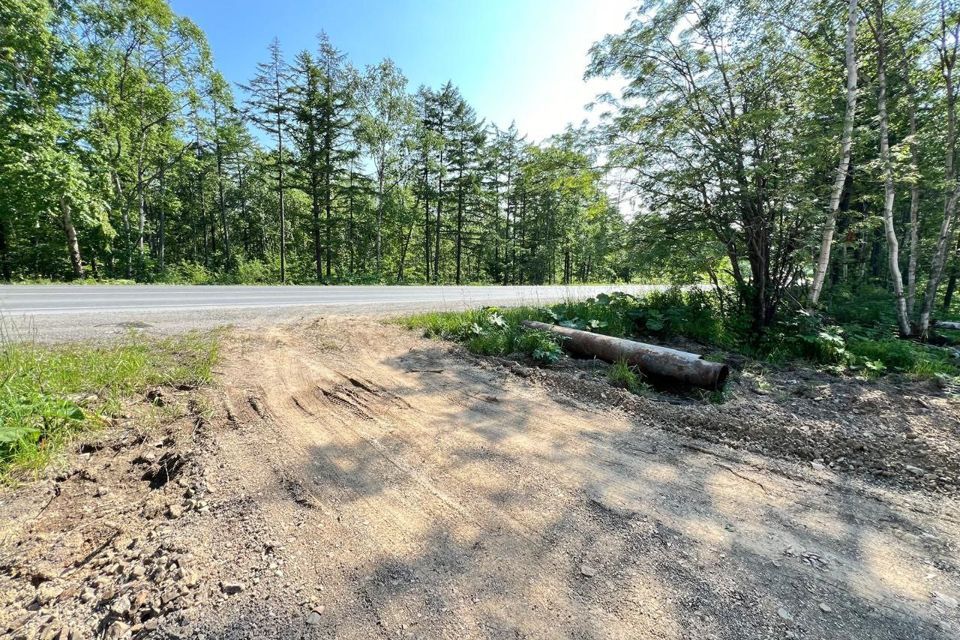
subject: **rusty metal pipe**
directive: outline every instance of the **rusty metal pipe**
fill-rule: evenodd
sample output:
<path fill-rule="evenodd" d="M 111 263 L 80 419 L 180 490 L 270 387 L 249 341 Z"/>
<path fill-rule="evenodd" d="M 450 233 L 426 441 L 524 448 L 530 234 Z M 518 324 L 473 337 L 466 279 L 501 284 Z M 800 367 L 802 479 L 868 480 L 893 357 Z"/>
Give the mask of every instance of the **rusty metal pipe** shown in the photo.
<path fill-rule="evenodd" d="M 660 346 L 533 321 L 524 321 L 522 325 L 530 329 L 548 331 L 562 337 L 564 347 L 574 353 L 589 357 L 596 357 L 611 363 L 622 361 L 637 368 L 645 374 L 678 381 L 687 384 L 714 390 L 723 389 L 729 374 L 729 366 L 704 360 L 701 355 Z"/>

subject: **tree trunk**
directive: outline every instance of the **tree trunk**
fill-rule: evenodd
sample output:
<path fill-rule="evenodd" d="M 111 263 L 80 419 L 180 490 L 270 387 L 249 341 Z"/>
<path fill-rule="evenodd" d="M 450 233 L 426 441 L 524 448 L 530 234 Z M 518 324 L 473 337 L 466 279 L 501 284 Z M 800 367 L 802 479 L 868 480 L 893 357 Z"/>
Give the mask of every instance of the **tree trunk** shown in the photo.
<path fill-rule="evenodd" d="M 424 235 L 425 283 L 429 283 L 431 275 L 431 241 L 430 218 L 430 206 L 428 194 L 428 174 L 427 165 L 425 159 L 424 180 L 423 184 L 424 194 Z"/>
<path fill-rule="evenodd" d="M 143 175 L 144 171 L 141 163 L 138 167 L 137 184 L 138 218 L 138 233 L 137 250 L 142 265 L 144 254 L 144 242 L 146 215 L 146 205 L 145 186 L 143 180 Z"/>
<path fill-rule="evenodd" d="M 122 213 L 122 218 L 124 237 L 124 251 L 126 259 L 126 278 L 132 277 L 131 253 L 130 232 L 129 215 L 127 205 L 125 201 L 123 189 L 119 174 L 116 170 L 112 170 L 112 175 L 114 186 L 116 190 Z"/>
<path fill-rule="evenodd" d="M 7 238 L 6 221 L 0 218 L 0 276 L 5 281 L 10 281 L 12 278 L 12 273 L 11 262 L 9 252 L 9 243 Z"/>
<path fill-rule="evenodd" d="M 951 52 L 947 47 L 947 37 L 946 16 L 942 15 L 941 27 L 942 31 L 941 71 L 945 81 L 947 114 L 947 126 L 945 150 L 945 182 L 947 186 L 944 205 L 944 212 L 928 279 L 922 308 L 917 326 L 917 332 L 922 338 L 927 335 L 939 287 L 947 261 L 949 250 L 952 245 L 953 233 L 952 227 L 960 194 L 960 185 L 955 184 L 956 121 L 956 99 L 953 75 L 956 59 L 955 49 Z M 941 12 L 945 12 L 945 6 L 941 2 Z"/>
<path fill-rule="evenodd" d="M 73 276 L 78 279 L 83 279 L 84 275 L 80 249 L 76 232 L 72 219 L 72 213 L 70 205 L 65 195 L 60 198 L 61 219 L 66 238 L 67 247 L 71 262 Z"/>
<path fill-rule="evenodd" d="M 311 198 L 312 230 L 314 249 L 314 257 L 316 278 L 319 283 L 323 280 L 323 247 L 321 239 L 321 210 L 319 177 L 316 170 L 312 168 L 311 173 Z"/>
<path fill-rule="evenodd" d="M 353 184 L 355 173 L 352 164 L 349 169 L 350 175 L 348 189 L 348 204 L 347 202 L 349 221 L 348 220 L 349 230 L 349 236 L 347 244 L 349 248 L 349 275 L 353 276 L 355 272 L 354 215 L 354 184 Z M 361 260 L 360 268 L 366 272 L 366 264 L 365 260 Z M 378 268 L 378 276 L 379 274 L 379 266 Z"/>
<path fill-rule="evenodd" d="M 247 228 L 243 240 L 243 246 L 248 257 L 251 251 L 251 239 L 252 235 L 251 230 L 252 221 L 247 218 L 246 196 L 244 188 L 243 169 L 239 154 L 235 157 L 237 168 L 238 192 L 240 203 L 240 210 L 241 220 L 247 221 Z"/>
<path fill-rule="evenodd" d="M 945 312 L 949 312 L 954 294 L 956 289 L 957 275 L 956 268 L 950 273 L 942 307 Z"/>
<path fill-rule="evenodd" d="M 433 268 L 433 274 L 434 282 L 439 284 L 440 262 L 441 238 L 441 220 L 443 193 L 443 188 L 442 167 L 438 175 L 438 195 L 436 209 L 436 216 L 434 233 L 435 235 L 434 241 Z M 441 151 L 440 160 L 442 166 L 443 155 Z"/>
<path fill-rule="evenodd" d="M 225 266 L 228 271 L 232 269 L 232 258 L 226 206 L 223 173 L 223 166 L 222 149 L 219 139 L 216 144 L 216 159 L 218 186 L 218 196 L 225 257 Z"/>
<path fill-rule="evenodd" d="M 912 96 L 909 108 L 910 132 L 911 140 L 910 147 L 912 168 L 915 177 L 910 187 L 911 196 L 909 218 L 909 258 L 907 280 L 907 309 L 909 317 L 914 318 L 916 294 L 916 278 L 919 249 L 919 189 L 918 155 L 917 146 L 914 141 L 916 134 L 916 111 Z"/>
<path fill-rule="evenodd" d="M 831 252 L 841 197 L 849 168 L 852 144 L 852 134 L 856 112 L 858 72 L 855 54 L 855 39 L 858 17 L 857 0 L 849 0 L 848 19 L 846 42 L 847 89 L 846 96 L 846 107 L 841 140 L 841 157 L 831 194 L 830 207 L 824 226 L 819 258 L 815 268 L 813 282 L 810 289 L 808 306 L 812 308 L 818 304 L 825 278 L 829 265 Z"/>
<path fill-rule="evenodd" d="M 274 77 L 276 104 L 276 124 L 278 148 L 278 192 L 280 220 L 280 276 L 281 284 L 285 284 L 286 280 L 285 223 L 284 178 L 283 143 L 283 119 L 282 115 L 284 106 L 282 102 L 283 94 L 280 83 L 279 73 Z"/>
<path fill-rule="evenodd" d="M 415 222 L 411 221 L 409 229 L 401 245 L 401 249 L 397 277 L 397 282 L 401 284 L 404 280 L 404 274 L 407 255 L 415 226 Z M 415 202 L 413 210 L 415 213 L 419 203 Z M 401 224 L 401 237 L 403 237 L 402 222 Z"/>
<path fill-rule="evenodd" d="M 462 240 L 463 218 L 463 168 L 461 163 L 458 179 L 457 200 L 457 216 L 456 239 L 456 266 L 455 281 L 457 285 L 461 285 L 462 263 Z M 463 153 L 461 143 L 461 159 Z"/>
<path fill-rule="evenodd" d="M 351 183 L 351 188 L 348 205 L 348 237 L 347 244 L 349 251 L 349 266 L 348 273 L 352 276 L 356 271 L 356 261 L 355 232 L 354 199 L 353 192 Z M 379 274 L 379 266 L 378 268 L 378 276 Z"/>
<path fill-rule="evenodd" d="M 165 177 L 166 165 L 161 159 L 161 165 L 159 173 L 160 199 L 161 205 L 158 212 L 158 242 L 157 249 L 158 267 L 161 272 L 165 269 L 165 201 L 164 197 L 166 185 Z"/>
<path fill-rule="evenodd" d="M 331 175 L 332 171 L 330 149 L 332 143 L 329 138 L 329 128 L 328 128 L 325 146 L 325 156 L 326 164 L 324 172 L 325 186 L 324 196 L 325 200 L 325 215 L 326 219 L 325 226 L 325 245 L 326 277 L 329 281 L 331 277 L 332 249 L 332 184 Z"/>
<path fill-rule="evenodd" d="M 905 337 L 912 334 L 911 324 L 907 311 L 903 282 L 899 261 L 899 246 L 893 219 L 893 209 L 895 196 L 893 170 L 889 148 L 889 123 L 887 111 L 886 54 L 886 45 L 884 31 L 883 7 L 882 2 L 877 5 L 877 21 L 876 30 L 878 49 L 878 108 L 880 124 L 880 157 L 883 170 L 884 186 L 884 201 L 883 216 L 884 230 L 888 247 L 889 268 L 894 291 L 898 325 L 900 334 Z"/>
<path fill-rule="evenodd" d="M 381 165 L 378 169 L 378 199 L 376 229 L 376 270 L 379 278 L 382 264 L 382 235 L 383 215 L 384 205 L 385 161 L 381 160 Z"/>
<path fill-rule="evenodd" d="M 511 203 L 515 203 L 512 191 L 512 179 L 513 171 L 512 166 L 508 166 L 507 170 L 506 199 L 504 213 L 504 263 L 503 284 L 506 285 L 512 283 L 514 255 L 512 251 L 514 227 L 511 223 Z"/>

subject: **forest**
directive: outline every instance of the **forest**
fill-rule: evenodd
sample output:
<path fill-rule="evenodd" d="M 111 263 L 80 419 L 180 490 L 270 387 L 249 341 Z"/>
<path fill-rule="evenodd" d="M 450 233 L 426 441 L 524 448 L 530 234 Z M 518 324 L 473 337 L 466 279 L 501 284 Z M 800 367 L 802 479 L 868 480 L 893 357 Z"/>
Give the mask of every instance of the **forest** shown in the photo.
<path fill-rule="evenodd" d="M 412 90 L 400 69 L 389 58 L 360 70 L 321 32 L 315 50 L 286 55 L 279 41 L 271 42 L 254 76 L 242 86 L 231 86 L 217 71 L 203 32 L 160 0 L 18 0 L 2 5 L 2 137 L 0 162 L 0 270 L 4 279 L 132 279 L 138 281 L 532 283 L 630 279 L 621 251 L 625 222 L 605 193 L 596 155 L 579 131 L 569 131 L 541 144 L 528 143 L 512 126 L 502 130 L 482 119 L 453 83 Z"/>
<path fill-rule="evenodd" d="M 88 279 L 207 283 L 488 283 L 519 284 L 652 281 L 710 286 L 722 311 L 736 310 L 761 334 L 788 310 L 814 310 L 834 293 L 868 285 L 885 289 L 901 336 L 927 336 L 937 311 L 952 305 L 960 269 L 956 224 L 960 186 L 956 178 L 956 61 L 960 38 L 960 8 L 947 0 L 647 0 L 628 15 L 623 32 L 605 37 L 590 50 L 585 76 L 621 79 L 622 91 L 597 97 L 594 124 L 571 127 L 543 142 L 526 141 L 513 125 L 502 128 L 478 115 L 454 83 L 414 89 L 391 59 L 359 69 L 321 30 L 314 50 L 291 54 L 275 39 L 246 83 L 233 86 L 219 73 L 202 30 L 160 0 L 4 0 L 0 15 L 0 277 L 7 281 Z"/>

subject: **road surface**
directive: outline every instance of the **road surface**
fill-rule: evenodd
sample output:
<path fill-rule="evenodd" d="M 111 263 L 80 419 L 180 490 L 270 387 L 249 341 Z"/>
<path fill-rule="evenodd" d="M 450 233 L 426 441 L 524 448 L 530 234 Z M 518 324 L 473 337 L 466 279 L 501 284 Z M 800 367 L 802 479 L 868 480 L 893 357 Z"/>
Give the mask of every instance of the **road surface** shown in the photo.
<path fill-rule="evenodd" d="M 590 286 L 285 286 L 77 285 L 8 285 L 0 287 L 0 316 L 6 338 L 48 341 L 107 337 L 137 329 L 153 333 L 172 333 L 193 329 L 206 329 L 227 324 L 246 325 L 293 318 L 308 314 L 347 314 L 386 315 L 425 310 L 449 310 L 486 305 L 538 305 L 570 299 L 580 299 L 615 290 L 642 293 L 655 287 L 646 285 Z"/>

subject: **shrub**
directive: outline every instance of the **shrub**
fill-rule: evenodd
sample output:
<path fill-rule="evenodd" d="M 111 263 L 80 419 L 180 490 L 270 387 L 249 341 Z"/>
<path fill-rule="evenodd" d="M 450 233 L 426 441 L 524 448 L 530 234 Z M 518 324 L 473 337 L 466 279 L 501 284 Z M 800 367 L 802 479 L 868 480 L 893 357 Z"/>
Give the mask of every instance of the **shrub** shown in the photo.
<path fill-rule="evenodd" d="M 187 262 L 177 264 L 169 268 L 157 278 L 158 282 L 174 284 L 192 284 L 196 285 L 209 284 L 214 281 L 214 276 L 206 267 L 198 263 Z"/>
<path fill-rule="evenodd" d="M 878 373 L 888 370 L 912 375 L 926 379 L 942 375 L 957 376 L 957 366 L 942 349 L 931 347 L 910 341 L 895 338 L 880 340 L 852 340 L 848 349 L 864 363 L 869 363 L 868 371 Z"/>
<path fill-rule="evenodd" d="M 483 355 L 497 355 L 502 356 L 514 353 L 520 353 L 544 364 L 556 362 L 563 353 L 558 337 L 549 332 L 528 330 L 520 324 L 525 319 L 546 319 L 544 310 L 528 308 L 499 309 L 490 307 L 484 309 L 461 312 L 440 312 L 420 314 L 406 318 L 402 322 L 406 327 L 423 329 L 425 337 L 438 337 L 462 342 L 472 353 Z"/>
<path fill-rule="evenodd" d="M 235 279 L 238 284 L 268 284 L 276 282 L 279 280 L 274 274 L 269 266 L 262 261 L 254 259 L 255 260 L 240 260 L 237 265 Z"/>
<path fill-rule="evenodd" d="M 521 330 L 515 340 L 515 350 L 525 354 L 540 363 L 551 364 L 559 360 L 563 352 L 558 336 L 548 331 L 534 330 Z"/>
<path fill-rule="evenodd" d="M 844 331 L 841 327 L 833 325 L 825 325 L 815 316 L 801 312 L 777 324 L 765 335 L 758 347 L 758 354 L 772 360 L 781 360 L 793 358 L 804 359 L 817 364 L 836 365 L 843 365 L 851 362 L 851 355 L 847 349 Z"/>

